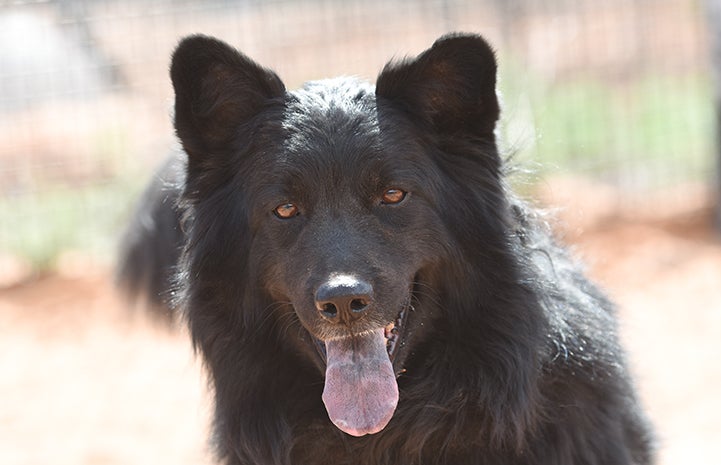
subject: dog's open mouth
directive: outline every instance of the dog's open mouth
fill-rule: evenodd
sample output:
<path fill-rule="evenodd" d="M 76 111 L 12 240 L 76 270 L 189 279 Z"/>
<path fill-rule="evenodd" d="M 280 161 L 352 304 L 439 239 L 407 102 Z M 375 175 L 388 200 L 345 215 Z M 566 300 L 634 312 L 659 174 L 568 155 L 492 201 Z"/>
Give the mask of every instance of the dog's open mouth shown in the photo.
<path fill-rule="evenodd" d="M 405 328 L 405 324 L 410 308 L 410 306 L 400 311 L 393 322 L 390 323 L 384 327 L 384 336 L 386 340 L 386 348 L 390 361 L 394 362 L 396 354 L 402 342 L 403 331 Z M 313 338 L 319 354 L 324 363 L 327 364 L 327 354 L 325 342 L 324 342 L 317 338 Z M 399 368 L 397 372 L 397 376 L 402 375 L 403 370 Z"/>
<path fill-rule="evenodd" d="M 384 335 L 386 339 L 386 348 L 391 362 L 393 362 L 398 348 L 400 346 L 402 333 L 405 327 L 405 322 L 408 311 L 407 308 L 398 313 L 394 322 L 391 323 L 384 327 Z"/>
<path fill-rule="evenodd" d="M 319 352 L 326 363 L 325 383 L 322 398 L 331 421 L 341 430 L 353 436 L 360 436 L 377 433 L 385 427 L 393 416 L 399 397 L 396 375 L 392 362 L 402 343 L 403 332 L 410 307 L 406 307 L 397 316 L 394 321 L 386 325 L 351 336 L 324 341 L 317 341 Z"/>

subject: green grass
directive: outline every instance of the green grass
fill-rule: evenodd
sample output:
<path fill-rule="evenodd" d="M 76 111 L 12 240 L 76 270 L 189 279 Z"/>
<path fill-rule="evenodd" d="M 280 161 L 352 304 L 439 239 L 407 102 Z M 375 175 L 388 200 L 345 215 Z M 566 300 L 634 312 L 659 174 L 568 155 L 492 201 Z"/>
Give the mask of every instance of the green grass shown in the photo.
<path fill-rule="evenodd" d="M 66 187 L 57 187 L 16 197 L 0 197 L 0 217 L 2 221 L 0 228 L 0 255 L 6 254 L 26 260 L 35 270 L 44 270 L 52 268 L 61 253 L 68 250 L 75 250 L 100 257 L 111 257 L 132 202 L 138 191 L 138 182 L 120 179 L 107 183 L 76 188 Z"/>
<path fill-rule="evenodd" d="M 648 76 L 629 83 L 607 83 L 595 78 L 579 79 L 552 84 L 526 77 L 524 81 L 516 80 L 505 83 L 506 107 L 508 113 L 506 137 L 519 149 L 521 160 L 537 162 L 545 170 L 564 170 L 579 172 L 620 184 L 630 176 L 632 181 L 640 183 L 637 188 L 651 188 L 700 178 L 712 168 L 714 149 L 712 91 L 709 80 L 700 76 Z M 515 113 L 520 115 L 524 123 L 512 122 Z"/>

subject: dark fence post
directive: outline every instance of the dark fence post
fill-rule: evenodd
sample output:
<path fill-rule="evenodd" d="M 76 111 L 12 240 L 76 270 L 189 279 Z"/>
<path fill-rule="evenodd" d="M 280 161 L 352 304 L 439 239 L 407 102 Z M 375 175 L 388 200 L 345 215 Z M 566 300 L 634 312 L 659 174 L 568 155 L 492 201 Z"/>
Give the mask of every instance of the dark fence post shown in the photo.
<path fill-rule="evenodd" d="M 706 0 L 707 14 L 709 35 L 711 47 L 711 57 L 714 91 L 715 121 L 714 130 L 715 134 L 716 150 L 715 203 L 716 225 L 718 230 L 721 231 L 721 0 Z"/>

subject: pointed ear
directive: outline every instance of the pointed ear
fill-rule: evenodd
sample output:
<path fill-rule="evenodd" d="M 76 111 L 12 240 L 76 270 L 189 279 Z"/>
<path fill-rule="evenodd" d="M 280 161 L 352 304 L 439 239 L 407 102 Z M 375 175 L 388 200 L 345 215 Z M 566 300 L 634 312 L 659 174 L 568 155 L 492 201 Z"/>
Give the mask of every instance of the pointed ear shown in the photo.
<path fill-rule="evenodd" d="M 499 116 L 499 106 L 496 94 L 496 63 L 494 53 L 486 41 L 478 35 L 454 34 L 441 37 L 427 50 L 414 59 L 388 63 L 379 75 L 376 85 L 376 96 L 389 100 L 399 106 L 412 117 L 417 118 L 431 130 L 446 136 L 466 134 L 493 137 L 493 131 Z"/>
<path fill-rule="evenodd" d="M 260 66 L 222 41 L 209 37 L 197 35 L 184 38 L 173 53 L 170 73 L 175 92 L 175 128 L 191 163 L 203 155 L 221 150 L 231 141 L 242 125 L 261 111 L 270 100 L 284 95 L 285 87 L 276 74 Z"/>

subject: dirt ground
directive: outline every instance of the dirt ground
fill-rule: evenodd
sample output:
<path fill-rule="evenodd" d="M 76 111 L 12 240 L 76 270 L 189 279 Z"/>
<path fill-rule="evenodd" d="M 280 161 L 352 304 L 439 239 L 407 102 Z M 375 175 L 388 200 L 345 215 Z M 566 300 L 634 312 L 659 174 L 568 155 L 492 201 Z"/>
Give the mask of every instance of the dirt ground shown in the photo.
<path fill-rule="evenodd" d="M 86 264 L 0 290 L 0 463 L 19 465 L 52 464 L 59 465 L 138 464 L 209 464 L 206 442 L 210 406 L 200 363 L 195 359 L 183 329 L 168 330 L 152 323 L 140 313 L 133 313 L 115 296 L 107 269 Z M 562 200 L 570 205 L 560 216 L 569 225 L 561 231 L 589 264 L 590 273 L 604 285 L 619 304 L 623 333 L 644 400 L 657 427 L 661 446 L 659 465 L 681 464 L 718 465 L 721 460 L 721 241 L 712 231 L 710 209 L 698 203 L 641 214 L 584 214 L 577 197 Z"/>

